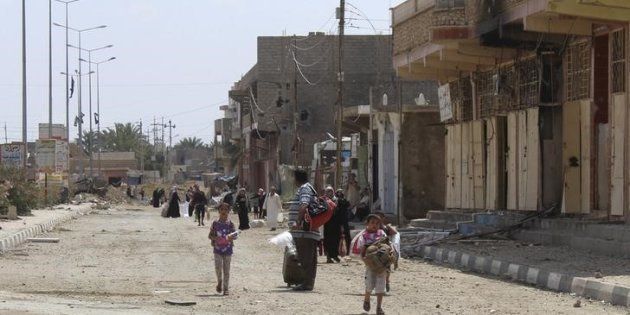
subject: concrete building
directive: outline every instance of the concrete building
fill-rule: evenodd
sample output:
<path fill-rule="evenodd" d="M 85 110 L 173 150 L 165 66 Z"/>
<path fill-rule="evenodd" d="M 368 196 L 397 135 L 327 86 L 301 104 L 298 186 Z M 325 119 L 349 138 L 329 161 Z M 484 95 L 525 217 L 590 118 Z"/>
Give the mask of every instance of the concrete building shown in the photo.
<path fill-rule="evenodd" d="M 240 131 L 239 138 L 233 136 L 232 141 L 242 147 L 238 167 L 241 184 L 250 188 L 261 187 L 267 189 L 271 184 L 279 185 L 277 165 L 288 165 L 310 167 L 313 154 L 313 144 L 327 139 L 326 133 L 335 134 L 335 114 L 337 98 L 337 54 L 338 36 L 311 33 L 307 36 L 258 37 L 257 62 L 233 87 L 229 94 L 232 106 L 237 109 L 233 127 Z M 370 86 L 379 86 L 391 81 L 394 73 L 391 63 L 391 35 L 368 35 L 364 36 L 346 36 L 344 42 L 344 96 L 343 103 L 346 107 L 368 104 Z"/>
<path fill-rule="evenodd" d="M 630 218 L 630 159 L 628 95 L 628 22 L 630 18 L 630 2 L 618 0 L 585 1 L 565 0 L 498 0 L 494 1 L 432 0 L 408 0 L 392 10 L 394 65 L 399 75 L 409 79 L 430 79 L 440 81 L 442 119 L 448 123 L 446 137 L 446 207 L 456 209 L 536 211 L 558 205 L 564 214 L 617 219 Z"/>
<path fill-rule="evenodd" d="M 371 104 L 347 108 L 344 112 L 344 134 L 358 133 L 361 147 L 365 148 L 366 163 L 361 163 L 362 157 L 358 154 L 357 168 L 352 170 L 357 174 L 360 183 L 364 173 L 371 190 L 374 210 L 379 210 L 400 221 L 424 217 L 429 210 L 444 208 L 445 180 L 444 153 L 444 137 L 445 127 L 440 123 L 438 106 L 437 85 L 434 81 L 395 81 L 390 84 L 371 89 Z"/>

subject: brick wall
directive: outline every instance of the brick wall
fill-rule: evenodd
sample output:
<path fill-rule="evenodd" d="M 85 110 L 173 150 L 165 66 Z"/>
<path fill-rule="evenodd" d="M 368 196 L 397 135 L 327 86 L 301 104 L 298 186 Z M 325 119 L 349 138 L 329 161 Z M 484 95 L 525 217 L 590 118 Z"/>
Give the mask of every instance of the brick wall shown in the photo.
<path fill-rule="evenodd" d="M 309 36 L 259 37 L 255 75 L 243 77 L 252 78 L 249 82 L 241 81 L 236 86 L 253 85 L 258 106 L 265 112 L 255 117 L 260 130 L 280 133 L 280 163 L 292 163 L 293 127 L 293 114 L 296 108 L 295 97 L 297 93 L 297 111 L 298 133 L 302 141 L 300 148 L 300 164 L 309 165 L 312 158 L 313 144 L 326 139 L 326 132 L 334 133 L 335 104 L 337 97 L 337 76 L 338 36 L 313 35 Z M 344 45 L 344 106 L 365 105 L 369 103 L 369 88 L 391 80 L 394 75 L 391 52 L 391 37 L 387 35 L 359 36 L 345 36 Z M 291 50 L 295 52 L 302 74 L 296 71 Z M 295 82 L 297 78 L 297 92 Z"/>

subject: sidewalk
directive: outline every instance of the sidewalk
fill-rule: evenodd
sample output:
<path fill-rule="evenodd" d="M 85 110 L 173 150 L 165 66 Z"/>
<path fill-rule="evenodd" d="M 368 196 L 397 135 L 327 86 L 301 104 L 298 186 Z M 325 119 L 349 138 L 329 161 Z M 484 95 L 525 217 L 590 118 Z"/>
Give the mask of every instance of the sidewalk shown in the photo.
<path fill-rule="evenodd" d="M 543 246 L 507 240 L 503 241 L 485 240 L 469 240 L 449 242 L 433 246 L 419 246 L 409 245 L 403 246 L 403 253 L 411 257 L 418 257 L 431 260 L 437 263 L 445 263 L 457 268 L 482 274 L 488 274 L 556 291 L 573 293 L 581 296 L 611 303 L 617 305 L 630 306 L 630 265 L 626 259 L 614 257 L 597 255 L 565 247 Z"/>
<path fill-rule="evenodd" d="M 92 203 L 85 203 L 78 205 L 59 205 L 54 207 L 53 210 L 31 210 L 32 216 L 20 216 L 19 220 L 0 221 L 0 253 L 11 249 L 25 242 L 27 238 L 33 237 L 45 231 L 50 230 L 56 225 L 67 221 L 78 216 L 86 214 L 92 209 Z"/>

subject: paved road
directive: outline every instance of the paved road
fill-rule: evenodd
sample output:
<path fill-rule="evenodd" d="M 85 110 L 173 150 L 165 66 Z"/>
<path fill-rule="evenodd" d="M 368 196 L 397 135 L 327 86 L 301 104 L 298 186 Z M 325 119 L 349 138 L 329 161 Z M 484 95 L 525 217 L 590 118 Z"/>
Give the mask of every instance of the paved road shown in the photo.
<path fill-rule="evenodd" d="M 29 244 L 0 256 L 0 314 L 15 314 L 243 314 L 361 314 L 363 282 L 362 278 L 363 268 L 360 263 L 351 260 L 347 265 L 322 263 L 319 268 L 315 291 L 311 293 L 295 293 L 286 289 L 281 276 L 281 250 L 265 242 L 273 234 L 265 229 L 247 230 L 237 242 L 236 253 L 232 261 L 231 297 L 223 297 L 214 294 L 215 279 L 210 245 L 207 239 L 207 228 L 199 228 L 188 219 L 163 219 L 157 211 L 147 207 L 133 210 L 123 208 L 100 211 L 65 224 L 47 235 L 62 239 L 59 244 Z M 574 308 L 575 297 L 468 274 L 423 262 L 401 261 L 401 269 L 392 275 L 392 293 L 385 298 L 384 311 L 389 314 L 628 314 L 628 309 L 595 302 L 582 301 L 582 308 Z M 198 305 L 190 307 L 168 306 L 163 301 L 168 298 L 196 301 Z"/>

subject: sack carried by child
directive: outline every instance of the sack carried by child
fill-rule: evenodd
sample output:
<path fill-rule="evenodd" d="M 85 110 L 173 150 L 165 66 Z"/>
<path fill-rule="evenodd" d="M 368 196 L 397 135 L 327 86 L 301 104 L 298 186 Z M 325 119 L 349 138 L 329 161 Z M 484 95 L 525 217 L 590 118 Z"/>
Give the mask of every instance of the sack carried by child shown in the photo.
<path fill-rule="evenodd" d="M 387 237 L 383 237 L 375 242 L 367 246 L 365 253 L 364 262 L 367 268 L 376 273 L 380 273 L 386 271 L 391 265 L 395 259 L 395 255 L 389 240 Z"/>

